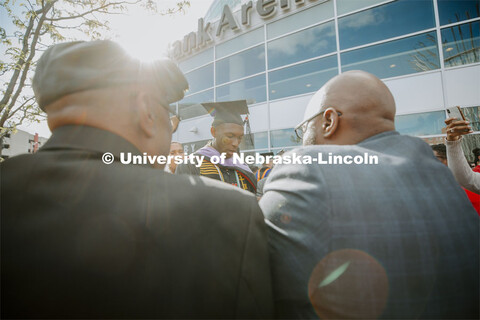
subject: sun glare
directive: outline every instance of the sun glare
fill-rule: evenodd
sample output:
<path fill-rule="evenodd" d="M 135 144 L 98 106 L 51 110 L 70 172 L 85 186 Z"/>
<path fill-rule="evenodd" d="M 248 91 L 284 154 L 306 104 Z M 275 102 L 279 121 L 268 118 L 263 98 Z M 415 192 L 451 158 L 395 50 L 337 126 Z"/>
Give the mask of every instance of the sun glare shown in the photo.
<path fill-rule="evenodd" d="M 154 15 L 141 9 L 138 9 L 128 15 L 123 17 L 116 28 L 115 39 L 131 56 L 145 62 L 150 62 L 167 55 L 167 44 L 173 40 L 167 36 L 169 31 L 168 27 L 171 17 L 159 15 Z"/>
<path fill-rule="evenodd" d="M 113 16 L 110 20 L 110 25 L 112 32 L 113 40 L 119 43 L 131 56 L 146 62 L 150 62 L 159 58 L 167 55 L 167 48 L 169 44 L 182 39 L 188 33 L 196 30 L 198 18 L 203 17 L 213 0 L 196 0 L 183 12 L 178 12 L 171 15 L 166 15 L 156 14 L 141 7 L 130 8 L 128 13 L 124 15 Z M 176 1 L 158 1 L 160 11 L 164 11 L 175 6 Z"/>

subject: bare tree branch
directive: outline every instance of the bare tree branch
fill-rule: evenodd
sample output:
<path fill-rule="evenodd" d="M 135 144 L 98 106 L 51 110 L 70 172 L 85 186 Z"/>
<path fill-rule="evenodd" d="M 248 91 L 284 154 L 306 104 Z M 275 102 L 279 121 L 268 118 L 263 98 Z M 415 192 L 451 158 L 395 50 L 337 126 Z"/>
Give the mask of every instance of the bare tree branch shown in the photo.
<path fill-rule="evenodd" d="M 30 65 L 35 55 L 35 51 L 40 32 L 48 12 L 53 5 L 53 1 L 45 6 L 45 10 L 41 17 L 39 21 L 32 40 L 30 47 L 30 52 L 28 57 L 24 63 L 22 74 L 19 84 L 15 93 L 11 98 L 9 103 L 5 111 L 0 119 L 0 127 L 3 127 L 6 120 L 8 119 L 9 111 L 15 104 L 19 96 L 23 89 L 23 86 L 27 77 Z"/>
<path fill-rule="evenodd" d="M 0 113 L 5 108 L 12 94 L 20 74 L 20 69 L 16 69 L 13 74 L 3 97 L 0 101 Z M 34 25 L 34 17 L 31 17 L 28 27 L 23 38 L 22 50 L 22 54 L 18 60 L 17 65 L 22 66 L 24 65 L 23 55 L 26 55 L 28 48 L 28 39 L 32 29 Z"/>
<path fill-rule="evenodd" d="M 10 113 L 9 118 L 13 117 L 17 111 L 18 112 L 21 109 L 31 101 L 34 101 L 35 99 L 35 97 L 31 96 L 33 97 L 31 97 L 27 99 L 20 105 L 14 110 Z"/>
<path fill-rule="evenodd" d="M 113 6 L 125 4 L 135 4 L 139 2 L 137 1 L 133 2 L 123 1 L 121 2 L 113 2 L 90 10 L 78 15 L 74 16 L 55 18 L 47 18 L 47 20 L 52 21 L 57 21 L 68 20 L 77 19 L 93 13 L 107 8 Z M 106 12 L 110 15 L 111 13 Z"/>
<path fill-rule="evenodd" d="M 6 124 L 14 127 L 25 120 L 35 121 L 38 117 L 45 117 L 34 104 L 33 97 L 25 96 L 24 89 L 32 87 L 28 80 L 30 73 L 35 70 L 36 53 L 46 50 L 52 43 L 65 39 L 64 31 L 75 29 L 87 35 L 92 39 L 101 37 L 99 30 L 108 29 L 108 22 L 105 18 L 98 15 L 122 14 L 128 6 L 139 4 L 154 12 L 158 12 L 156 3 L 150 0 L 62 0 L 63 5 L 59 6 L 60 0 L 24 0 L 27 11 L 18 16 L 9 6 L 15 4 L 8 1 L 1 2 L 0 6 L 6 9 L 8 15 L 18 28 L 13 31 L 13 36 L 7 34 L 0 27 L 2 44 L 6 44 L 6 51 L 7 61 L 0 61 L 0 75 L 10 74 L 10 81 L 3 81 L 4 85 L 0 89 L 2 96 L 0 102 L 0 127 L 5 128 Z M 175 6 L 159 14 L 172 14 L 183 10 L 189 4 L 189 0 L 177 0 Z M 15 39 L 19 41 L 19 46 L 12 44 Z M 69 25 L 71 20 L 76 26 Z"/>

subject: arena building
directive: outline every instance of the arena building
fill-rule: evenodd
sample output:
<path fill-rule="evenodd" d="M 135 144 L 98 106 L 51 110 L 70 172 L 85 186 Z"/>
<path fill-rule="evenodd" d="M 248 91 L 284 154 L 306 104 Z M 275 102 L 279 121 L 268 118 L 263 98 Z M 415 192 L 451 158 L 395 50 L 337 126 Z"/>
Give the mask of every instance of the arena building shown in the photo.
<path fill-rule="evenodd" d="M 274 151 L 301 145 L 293 129 L 301 120 L 309 99 L 329 78 L 349 70 L 364 70 L 376 75 L 386 83 L 394 95 L 397 105 L 396 127 L 400 133 L 418 136 L 432 142 L 442 135 L 447 107 L 461 106 L 473 121 L 474 130 L 480 134 L 479 110 L 480 102 L 480 12 L 478 0 L 308 0 L 263 0 L 253 1 L 231 0 L 215 0 L 204 18 L 198 20 L 198 28 L 170 46 L 169 53 L 177 62 L 189 81 L 190 88 L 184 99 L 174 105 L 183 120 L 172 139 L 183 143 L 189 153 L 201 147 L 211 138 L 210 129 L 212 119 L 198 103 L 246 99 L 249 106 L 249 116 L 252 139 L 245 139 L 241 147 L 244 153 Z"/>

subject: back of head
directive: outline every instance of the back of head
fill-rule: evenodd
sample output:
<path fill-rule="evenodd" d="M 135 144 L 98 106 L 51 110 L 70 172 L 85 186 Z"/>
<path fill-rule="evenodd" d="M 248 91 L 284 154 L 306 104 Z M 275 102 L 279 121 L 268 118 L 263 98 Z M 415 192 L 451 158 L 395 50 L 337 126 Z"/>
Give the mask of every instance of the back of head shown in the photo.
<path fill-rule="evenodd" d="M 182 99 L 188 84 L 184 76 L 174 62 L 168 59 L 161 59 L 151 63 L 143 63 L 131 57 L 116 43 L 109 41 L 97 41 L 87 42 L 80 41 L 57 44 L 49 48 L 39 60 L 33 81 L 33 89 L 39 105 L 47 114 L 48 124 L 51 130 L 67 125 L 78 125 L 94 127 L 111 132 L 124 138 L 142 152 L 153 154 L 167 154 L 171 136 L 171 130 L 168 112 L 169 104 Z"/>
<path fill-rule="evenodd" d="M 447 153 L 445 144 L 437 144 L 435 145 L 431 145 L 431 148 L 433 152 L 435 157 L 445 165 L 448 166 Z"/>
<path fill-rule="evenodd" d="M 474 156 L 474 161 L 475 165 L 479 165 L 480 161 L 480 148 L 474 148 L 472 151 L 472 152 Z"/>
<path fill-rule="evenodd" d="M 316 140 L 315 144 L 355 144 L 382 132 L 394 130 L 394 119 L 396 110 L 394 98 L 387 86 L 379 79 L 373 75 L 363 71 L 349 71 L 336 76 L 326 83 L 311 99 L 305 113 L 304 119 L 308 119 L 321 114 L 317 119 L 315 136 Z M 340 115 L 339 118 L 333 114 Z"/>
<path fill-rule="evenodd" d="M 170 59 L 161 59 L 151 63 L 143 63 L 131 57 L 116 43 L 106 40 L 87 42 L 81 41 L 62 43 L 52 46 L 46 50 L 38 62 L 32 85 L 40 108 L 45 111 L 46 106 L 67 95 L 89 90 L 93 90 L 124 85 L 139 84 L 149 85 L 162 92 L 166 103 L 171 103 L 182 99 L 188 84 L 184 76 L 175 64 Z"/>
<path fill-rule="evenodd" d="M 436 152 L 440 155 L 446 157 L 446 145 L 444 144 L 434 144 L 436 145 L 431 145 L 431 149 Z"/>

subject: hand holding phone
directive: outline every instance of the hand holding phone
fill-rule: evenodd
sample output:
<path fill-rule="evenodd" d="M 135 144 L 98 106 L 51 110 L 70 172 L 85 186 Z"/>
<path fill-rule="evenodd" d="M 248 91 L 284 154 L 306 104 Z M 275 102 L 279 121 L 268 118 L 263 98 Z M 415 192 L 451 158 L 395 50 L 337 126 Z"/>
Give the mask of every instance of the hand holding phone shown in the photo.
<path fill-rule="evenodd" d="M 461 120 L 466 121 L 466 119 L 460 107 L 458 106 L 450 108 L 448 108 L 446 109 L 449 116 L 449 118 L 456 118 L 457 120 Z"/>
<path fill-rule="evenodd" d="M 469 134 L 473 132 L 471 127 L 465 117 L 459 106 L 452 108 L 448 108 L 447 111 L 449 118 L 444 121 L 447 125 L 446 129 L 447 135 L 447 141 L 455 141 L 459 139 L 461 135 Z"/>

